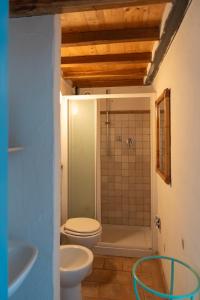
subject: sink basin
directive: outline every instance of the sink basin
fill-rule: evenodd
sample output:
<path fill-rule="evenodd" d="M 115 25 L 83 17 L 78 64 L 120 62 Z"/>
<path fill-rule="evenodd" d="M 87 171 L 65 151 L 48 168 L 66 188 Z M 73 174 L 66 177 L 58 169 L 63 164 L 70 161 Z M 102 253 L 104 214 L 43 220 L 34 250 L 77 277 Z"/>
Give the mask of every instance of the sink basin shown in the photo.
<path fill-rule="evenodd" d="M 9 256 L 9 278 L 8 295 L 9 297 L 13 295 L 16 290 L 20 287 L 24 280 L 27 276 L 34 264 L 37 258 L 38 254 L 38 249 L 33 246 L 27 244 L 23 242 L 11 240 L 10 242 L 9 240 L 9 248 L 8 252 Z"/>

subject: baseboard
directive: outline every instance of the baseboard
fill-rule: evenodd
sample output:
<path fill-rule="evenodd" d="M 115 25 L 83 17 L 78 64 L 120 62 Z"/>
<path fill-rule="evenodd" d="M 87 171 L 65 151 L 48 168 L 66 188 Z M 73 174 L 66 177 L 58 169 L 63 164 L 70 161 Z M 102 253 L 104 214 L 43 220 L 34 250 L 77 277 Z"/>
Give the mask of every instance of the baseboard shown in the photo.
<path fill-rule="evenodd" d="M 113 246 L 105 245 L 102 243 L 101 243 L 96 246 L 95 246 L 93 250 L 95 254 L 100 255 L 120 256 L 129 257 L 141 257 L 146 256 L 153 255 L 153 250 L 151 249 L 136 249 L 117 247 Z"/>

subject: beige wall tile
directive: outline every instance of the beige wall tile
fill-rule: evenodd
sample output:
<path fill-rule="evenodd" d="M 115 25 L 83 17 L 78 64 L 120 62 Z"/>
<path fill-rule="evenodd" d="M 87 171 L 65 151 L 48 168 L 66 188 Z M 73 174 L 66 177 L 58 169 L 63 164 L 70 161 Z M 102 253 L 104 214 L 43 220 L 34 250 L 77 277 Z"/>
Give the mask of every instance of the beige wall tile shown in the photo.
<path fill-rule="evenodd" d="M 112 125 L 109 129 L 109 134 L 110 156 L 107 155 L 107 138 L 105 124 L 105 115 L 102 115 L 101 122 L 101 174 L 102 182 L 101 186 L 102 192 L 102 222 L 110 224 L 133 225 L 141 225 L 146 226 L 150 225 L 150 118 L 149 114 L 132 114 L 110 114 L 110 120 L 112 121 Z M 129 149 L 126 140 L 131 136 L 135 141 L 134 145 Z"/>

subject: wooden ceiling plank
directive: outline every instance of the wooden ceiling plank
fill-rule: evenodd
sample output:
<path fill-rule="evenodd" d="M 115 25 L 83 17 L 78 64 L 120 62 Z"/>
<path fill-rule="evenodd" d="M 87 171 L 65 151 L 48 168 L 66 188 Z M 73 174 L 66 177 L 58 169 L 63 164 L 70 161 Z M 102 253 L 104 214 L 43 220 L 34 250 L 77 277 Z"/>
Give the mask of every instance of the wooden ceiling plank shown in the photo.
<path fill-rule="evenodd" d="M 139 74 L 141 75 L 137 77 L 145 76 L 147 72 L 147 69 L 143 67 L 144 68 L 135 68 L 129 69 L 115 70 L 107 71 L 109 70 L 104 70 L 98 71 L 100 70 L 82 71 L 70 71 L 66 68 L 63 68 L 62 70 L 64 78 L 65 77 L 69 76 L 70 77 L 75 77 L 100 76 L 117 76 L 130 75 Z"/>
<path fill-rule="evenodd" d="M 117 8 L 113 9 L 101 10 L 81 12 L 61 14 L 61 26 L 63 32 L 78 32 L 91 31 L 106 30 L 141 27 L 152 27 L 160 25 L 164 10 L 165 10 L 166 4 L 158 4 L 154 5 L 135 7 Z"/>
<path fill-rule="evenodd" d="M 151 62 L 151 56 L 152 56 L 151 52 L 143 52 L 139 53 L 129 53 L 119 54 L 99 55 L 79 56 L 66 57 L 62 57 L 61 60 L 61 65 L 65 65 L 70 64 L 70 65 L 75 64 L 84 64 L 97 63 L 114 62 L 118 63 L 121 62 L 140 63 L 147 63 Z"/>
<path fill-rule="evenodd" d="M 143 68 L 147 68 L 148 66 L 148 64 L 147 63 L 133 64 L 127 64 L 122 62 L 117 64 L 115 63 L 94 64 L 85 65 L 87 64 L 80 65 L 82 64 L 76 65 L 71 65 L 73 66 L 67 65 L 61 68 L 64 70 L 70 72 L 102 72 L 109 71 L 107 72 L 113 71 L 120 72 L 126 70 L 130 70 Z"/>
<path fill-rule="evenodd" d="M 37 16 L 41 15 L 66 13 L 88 11 L 99 10 L 117 8 L 152 5 L 157 4 L 168 3 L 174 0 L 123 0 L 125 1 L 119 0 L 75 0 L 77 1 L 71 0 L 61 0 L 57 1 L 53 0 L 45 0 L 47 1 L 39 0 L 38 1 L 32 0 L 10 0 L 10 16 L 13 17 Z"/>
<path fill-rule="evenodd" d="M 83 80 L 94 80 L 111 81 L 117 79 L 117 80 L 132 79 L 143 78 L 143 73 L 137 73 L 133 74 L 127 74 L 119 75 L 121 74 L 109 75 L 92 75 L 88 76 L 80 75 L 63 75 L 63 78 L 66 79 L 74 81 Z"/>
<path fill-rule="evenodd" d="M 159 27 L 149 27 L 145 28 L 137 28 L 117 30 L 110 30 L 94 31 L 77 33 L 62 33 L 62 46 L 71 47 L 76 47 L 90 45 L 109 44 L 123 42 L 128 42 L 132 41 L 136 42 L 145 41 L 154 41 L 159 40 L 160 36 L 160 31 Z"/>
<path fill-rule="evenodd" d="M 73 86 L 76 86 L 81 88 L 86 87 L 103 87 L 120 86 L 139 86 L 143 85 L 143 78 L 137 78 L 139 79 L 135 79 L 113 80 L 92 80 L 83 80 L 73 81 Z"/>
<path fill-rule="evenodd" d="M 117 43 L 101 45 L 97 45 L 95 46 L 98 55 L 119 54 L 125 53 L 152 52 L 154 41 L 145 41 L 141 42 L 130 42 L 126 43 L 120 42 L 122 43 Z M 62 57 L 75 56 L 94 55 L 91 50 L 91 46 L 82 46 L 78 47 L 61 47 L 61 55 Z M 125 49 L 124 47 L 125 44 Z"/>

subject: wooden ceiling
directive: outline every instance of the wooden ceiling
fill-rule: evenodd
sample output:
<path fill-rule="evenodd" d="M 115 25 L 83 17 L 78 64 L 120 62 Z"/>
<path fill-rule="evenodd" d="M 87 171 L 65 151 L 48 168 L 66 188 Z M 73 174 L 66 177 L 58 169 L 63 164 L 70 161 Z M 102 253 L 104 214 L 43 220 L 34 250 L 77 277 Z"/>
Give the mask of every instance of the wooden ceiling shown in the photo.
<path fill-rule="evenodd" d="M 151 60 L 154 43 L 160 39 L 160 27 L 164 10 L 167 1 L 159 1 L 160 3 L 151 5 L 133 6 L 104 9 L 61 14 L 62 36 L 61 59 L 61 67 L 64 79 L 72 80 L 74 86 L 83 87 L 110 86 L 143 85 L 145 76 L 147 75 L 147 67 Z"/>
<path fill-rule="evenodd" d="M 10 17 L 16 17 L 35 16 L 49 14 L 61 14 L 62 35 L 61 58 L 61 68 L 64 78 L 72 80 L 74 86 L 81 87 L 134 85 L 151 84 L 157 73 L 160 65 L 181 23 L 192 0 L 80 0 L 10 0 Z M 171 2 L 172 8 L 166 20 L 161 34 L 160 29 L 165 7 L 168 2 Z M 155 49 L 155 53 L 152 58 L 153 47 Z M 154 47 L 157 41 L 158 46 Z"/>

